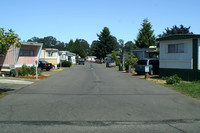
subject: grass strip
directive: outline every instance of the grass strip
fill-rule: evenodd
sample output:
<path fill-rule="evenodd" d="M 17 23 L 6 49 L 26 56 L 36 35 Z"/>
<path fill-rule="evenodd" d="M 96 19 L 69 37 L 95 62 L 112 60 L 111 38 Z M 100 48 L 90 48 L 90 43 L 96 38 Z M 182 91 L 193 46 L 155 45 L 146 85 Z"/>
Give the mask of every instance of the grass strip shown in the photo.
<path fill-rule="evenodd" d="M 166 86 L 169 87 L 180 92 L 181 92 L 194 98 L 196 98 L 200 99 L 200 81 L 195 81 L 191 82 L 182 82 L 178 84 L 168 85 Z"/>

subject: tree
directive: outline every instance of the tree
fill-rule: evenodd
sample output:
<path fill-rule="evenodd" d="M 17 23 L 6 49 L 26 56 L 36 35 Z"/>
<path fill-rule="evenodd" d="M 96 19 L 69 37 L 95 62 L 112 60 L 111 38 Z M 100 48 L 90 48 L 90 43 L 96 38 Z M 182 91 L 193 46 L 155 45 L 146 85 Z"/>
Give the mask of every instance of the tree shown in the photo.
<path fill-rule="evenodd" d="M 57 44 L 53 47 L 61 51 L 62 49 L 63 51 L 66 50 L 66 44 L 63 42 L 57 41 Z"/>
<path fill-rule="evenodd" d="M 87 41 L 83 39 L 79 39 L 80 42 L 87 55 L 89 54 L 89 45 Z"/>
<path fill-rule="evenodd" d="M 96 40 L 92 42 L 90 50 L 89 55 L 93 55 L 98 57 L 96 58 L 100 58 L 100 55 L 98 51 L 98 45 L 99 41 L 97 40 Z"/>
<path fill-rule="evenodd" d="M 43 42 L 43 48 L 55 48 L 55 47 L 57 43 L 57 39 L 55 37 L 51 36 L 46 36 L 48 37 L 44 37 Z"/>
<path fill-rule="evenodd" d="M 7 52 L 10 47 L 10 46 L 15 45 L 16 47 L 20 47 L 22 45 L 20 41 L 21 39 L 19 38 L 17 34 L 16 35 L 12 29 L 8 30 L 8 32 L 4 32 L 6 31 L 2 28 L 0 28 L 0 56 L 5 56 Z"/>
<path fill-rule="evenodd" d="M 97 34 L 99 41 L 98 39 L 97 47 L 95 48 L 98 48 L 94 51 L 99 52 L 95 54 L 98 55 L 99 58 L 105 58 L 106 56 L 106 54 L 108 54 L 112 52 L 114 50 L 116 50 L 118 45 L 116 37 L 112 36 L 110 33 L 109 29 L 106 27 L 104 27 L 104 28 L 100 34 Z"/>
<path fill-rule="evenodd" d="M 120 63 L 120 61 L 118 57 L 120 54 L 118 51 L 112 51 L 111 58 L 111 60 L 116 62 L 116 65 L 119 65 Z"/>
<path fill-rule="evenodd" d="M 70 41 L 67 46 L 67 50 L 69 51 L 77 54 L 83 58 L 87 57 L 86 56 L 86 53 L 81 44 L 79 39 L 76 39 L 74 43 L 73 40 L 70 40 Z"/>
<path fill-rule="evenodd" d="M 134 57 L 136 56 L 131 53 L 127 59 L 126 58 L 125 65 L 126 72 L 127 71 L 130 64 L 132 68 L 133 67 L 134 67 L 136 63 L 138 60 L 138 58 Z"/>
<path fill-rule="evenodd" d="M 37 37 L 33 37 L 27 41 L 30 42 L 34 42 L 43 43 L 43 48 L 55 48 L 59 50 L 65 50 L 66 48 L 66 44 L 64 42 L 58 41 L 55 37 L 51 36 L 49 36 L 42 38 Z"/>
<path fill-rule="evenodd" d="M 125 43 L 124 50 L 126 51 L 130 51 L 132 49 L 137 48 L 135 44 L 131 41 L 129 41 Z"/>
<path fill-rule="evenodd" d="M 182 25 L 179 26 L 181 27 L 177 27 L 175 24 L 172 28 L 167 27 L 163 33 L 157 36 L 160 37 L 165 37 L 170 35 L 179 34 L 192 34 L 194 33 L 189 31 L 191 27 L 189 26 L 190 27 L 185 27 Z"/>
<path fill-rule="evenodd" d="M 150 22 L 149 23 L 148 19 L 144 19 L 142 24 L 142 28 L 140 29 L 136 40 L 135 41 L 136 46 L 139 48 L 147 48 L 147 47 L 156 45 L 156 39 L 154 33 L 153 35 L 154 30 L 152 30 L 152 26 Z"/>

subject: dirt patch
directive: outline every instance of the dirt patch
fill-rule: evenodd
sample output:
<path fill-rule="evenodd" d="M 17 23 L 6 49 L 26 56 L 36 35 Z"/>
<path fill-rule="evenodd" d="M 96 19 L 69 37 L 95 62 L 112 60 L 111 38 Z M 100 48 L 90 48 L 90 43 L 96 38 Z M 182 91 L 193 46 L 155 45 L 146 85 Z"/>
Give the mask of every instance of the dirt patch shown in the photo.
<path fill-rule="evenodd" d="M 164 80 L 153 78 L 151 78 L 147 80 L 154 82 L 158 84 L 162 84 L 162 85 L 166 84 L 166 80 Z"/>
<path fill-rule="evenodd" d="M 16 78 L 27 79 L 36 79 L 36 76 L 19 76 Z M 43 74 L 43 73 L 37 77 L 39 78 L 37 79 L 44 79 L 49 77 L 50 76 L 52 75 L 48 74 Z"/>

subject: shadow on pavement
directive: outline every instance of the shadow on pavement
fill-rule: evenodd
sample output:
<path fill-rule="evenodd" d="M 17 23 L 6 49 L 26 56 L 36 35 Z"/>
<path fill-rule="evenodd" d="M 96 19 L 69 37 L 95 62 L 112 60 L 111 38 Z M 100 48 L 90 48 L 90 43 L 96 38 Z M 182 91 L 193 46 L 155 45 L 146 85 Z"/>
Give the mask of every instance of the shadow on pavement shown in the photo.
<path fill-rule="evenodd" d="M 15 91 L 15 89 L 4 88 L 0 88 L 0 92 L 4 92 Z"/>

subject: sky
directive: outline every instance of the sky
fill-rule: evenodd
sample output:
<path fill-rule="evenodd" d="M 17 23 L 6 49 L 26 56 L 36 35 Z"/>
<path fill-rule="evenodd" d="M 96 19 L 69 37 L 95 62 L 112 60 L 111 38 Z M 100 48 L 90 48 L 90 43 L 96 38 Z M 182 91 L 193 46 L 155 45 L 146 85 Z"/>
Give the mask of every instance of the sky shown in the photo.
<path fill-rule="evenodd" d="M 152 25 L 155 36 L 162 33 L 168 26 L 170 28 L 175 25 L 183 25 L 187 27 L 191 26 L 190 31 L 196 34 L 200 34 L 200 0 L 0 0 L 1 13 L 0 22 L 0 28 L 13 29 L 17 35 L 18 34 L 22 41 L 27 40 L 33 37 L 38 37 L 42 38 L 48 36 L 53 36 L 58 40 L 67 43 L 72 39 L 85 39 L 90 45 L 94 40 L 98 40 L 97 34 L 100 34 L 104 27 L 108 27 L 112 35 L 118 39 L 123 39 L 124 42 L 133 41 L 136 39 L 143 20 L 147 18 Z"/>

